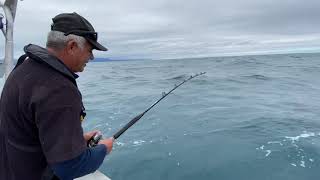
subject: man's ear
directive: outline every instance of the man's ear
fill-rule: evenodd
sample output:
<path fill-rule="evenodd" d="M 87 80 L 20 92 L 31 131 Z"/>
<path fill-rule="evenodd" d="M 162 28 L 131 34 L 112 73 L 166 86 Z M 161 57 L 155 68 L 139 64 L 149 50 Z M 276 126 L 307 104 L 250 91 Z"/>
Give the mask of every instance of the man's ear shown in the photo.
<path fill-rule="evenodd" d="M 67 42 L 67 46 L 66 47 L 67 53 L 73 55 L 76 48 L 77 48 L 77 43 L 73 40 L 71 40 Z"/>

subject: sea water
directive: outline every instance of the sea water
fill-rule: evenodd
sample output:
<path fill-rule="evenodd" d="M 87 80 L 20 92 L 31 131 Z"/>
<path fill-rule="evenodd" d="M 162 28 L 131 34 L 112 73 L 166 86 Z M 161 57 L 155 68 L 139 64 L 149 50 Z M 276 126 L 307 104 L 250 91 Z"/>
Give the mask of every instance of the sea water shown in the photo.
<path fill-rule="evenodd" d="M 117 61 L 89 63 L 77 81 L 82 94 L 87 113 L 83 126 L 85 131 L 100 130 L 107 137 L 112 135 L 134 117 L 150 106 L 166 92 L 191 75 L 201 72 L 208 72 L 188 82 L 177 89 L 152 109 L 137 123 L 121 136 L 115 143 L 112 153 L 108 155 L 100 169 L 104 173 L 114 180 L 162 180 L 166 179 L 197 180 L 282 180 L 286 179 L 297 180 L 319 179 L 320 155 L 320 54 L 294 54 L 292 55 L 274 55 L 190 59 Z"/>

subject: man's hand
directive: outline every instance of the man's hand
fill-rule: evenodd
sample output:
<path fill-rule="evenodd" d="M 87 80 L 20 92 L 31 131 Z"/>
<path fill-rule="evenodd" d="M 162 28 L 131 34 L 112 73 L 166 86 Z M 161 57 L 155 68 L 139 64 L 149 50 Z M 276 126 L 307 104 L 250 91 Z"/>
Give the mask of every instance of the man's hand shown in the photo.
<path fill-rule="evenodd" d="M 114 139 L 112 136 L 111 138 L 105 139 L 100 140 L 98 144 L 103 144 L 107 147 L 108 155 L 112 150 Z"/>
<path fill-rule="evenodd" d="M 84 134 L 84 138 L 87 143 L 91 137 L 98 133 L 100 133 L 100 131 L 96 130 L 94 131 L 92 131 Z"/>

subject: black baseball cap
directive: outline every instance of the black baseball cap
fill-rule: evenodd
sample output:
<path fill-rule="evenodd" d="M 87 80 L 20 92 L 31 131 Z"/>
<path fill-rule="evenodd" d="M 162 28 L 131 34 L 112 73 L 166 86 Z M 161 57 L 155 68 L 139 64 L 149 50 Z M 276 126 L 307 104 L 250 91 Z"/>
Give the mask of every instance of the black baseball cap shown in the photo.
<path fill-rule="evenodd" d="M 84 37 L 93 47 L 95 49 L 102 51 L 107 51 L 108 49 L 99 43 L 97 42 L 98 38 L 98 34 L 94 29 L 90 22 L 85 19 L 85 18 L 74 12 L 75 13 L 63 13 L 56 16 L 52 19 L 53 22 L 51 26 L 51 30 L 53 31 L 57 31 L 64 32 L 64 35 L 67 35 L 72 34 Z"/>

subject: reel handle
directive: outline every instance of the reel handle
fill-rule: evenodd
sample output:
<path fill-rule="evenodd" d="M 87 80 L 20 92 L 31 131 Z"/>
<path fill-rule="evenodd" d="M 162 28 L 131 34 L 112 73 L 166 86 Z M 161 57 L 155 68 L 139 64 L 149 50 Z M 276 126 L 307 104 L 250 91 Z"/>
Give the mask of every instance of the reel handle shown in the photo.
<path fill-rule="evenodd" d="M 87 143 L 87 147 L 91 147 L 89 148 L 97 146 L 99 142 L 102 138 L 102 134 L 98 133 L 97 133 L 91 137 L 88 141 Z"/>

